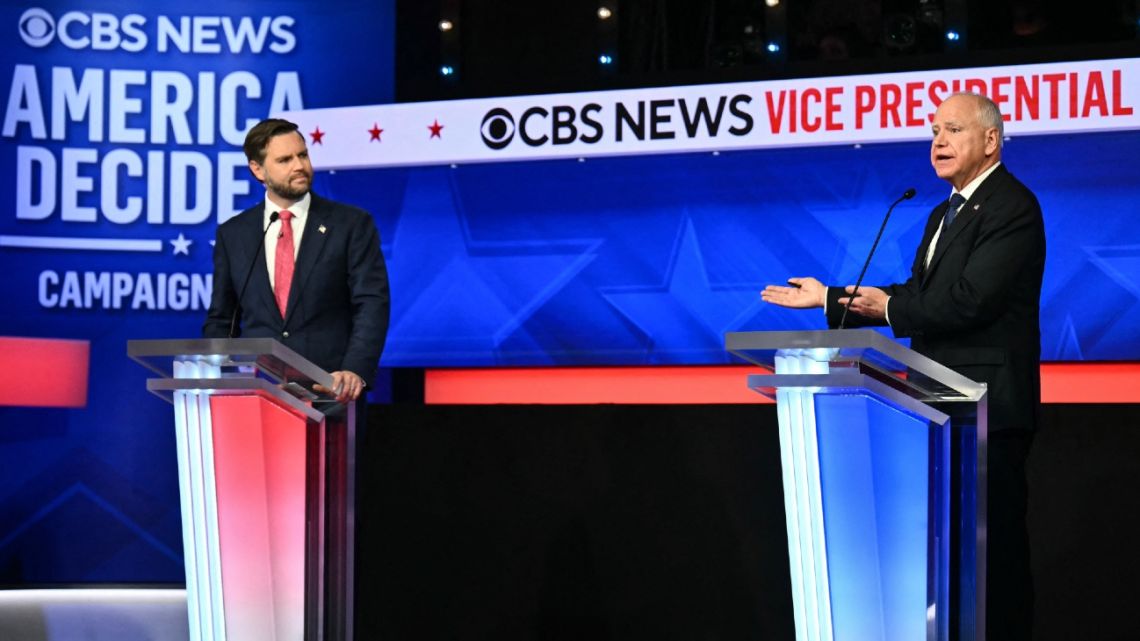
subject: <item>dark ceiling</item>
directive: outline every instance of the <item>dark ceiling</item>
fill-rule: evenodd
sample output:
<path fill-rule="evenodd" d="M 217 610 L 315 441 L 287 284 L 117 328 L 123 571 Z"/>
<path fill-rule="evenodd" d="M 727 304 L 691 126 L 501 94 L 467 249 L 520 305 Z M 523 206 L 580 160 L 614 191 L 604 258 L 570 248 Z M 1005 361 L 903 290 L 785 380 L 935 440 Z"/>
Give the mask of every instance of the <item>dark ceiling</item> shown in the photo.
<path fill-rule="evenodd" d="M 1140 56 L 1140 0 L 1098 0 L 1075 3 L 1069 0 L 781 0 L 772 8 L 763 0 L 487 0 L 397 0 L 397 98 L 399 102 L 715 82 L 1037 62 L 1068 59 Z M 453 29 L 440 31 L 440 19 L 451 20 Z M 612 13 L 603 21 L 597 12 L 604 6 Z M 440 73 L 444 65 L 453 68 L 450 76 Z M 603 65 L 600 56 L 610 56 L 612 63 Z"/>

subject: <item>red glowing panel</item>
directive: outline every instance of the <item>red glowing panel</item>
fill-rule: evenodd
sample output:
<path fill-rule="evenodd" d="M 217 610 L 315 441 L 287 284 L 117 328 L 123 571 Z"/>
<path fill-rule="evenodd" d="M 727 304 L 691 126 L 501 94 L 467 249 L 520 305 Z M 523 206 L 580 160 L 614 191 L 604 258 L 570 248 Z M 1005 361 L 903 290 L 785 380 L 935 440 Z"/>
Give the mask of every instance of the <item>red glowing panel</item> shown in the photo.
<path fill-rule="evenodd" d="M 504 368 L 428 370 L 425 375 L 425 403 L 432 404 L 724 404 L 771 403 L 769 399 L 746 387 L 747 375 L 767 373 L 760 368 L 744 366 L 719 367 Z M 1044 403 L 1140 403 L 1140 363 L 1047 363 L 1042 365 L 1042 398 Z"/>
<path fill-rule="evenodd" d="M 304 611 L 306 508 L 306 420 L 258 396 L 214 396 L 210 400 L 213 424 L 214 466 L 217 492 L 218 522 L 224 602 L 229 639 L 265 638 L 300 639 L 304 633 Z"/>
<path fill-rule="evenodd" d="M 0 337 L 0 406 L 81 408 L 86 406 L 87 400 L 90 342 L 83 340 Z"/>

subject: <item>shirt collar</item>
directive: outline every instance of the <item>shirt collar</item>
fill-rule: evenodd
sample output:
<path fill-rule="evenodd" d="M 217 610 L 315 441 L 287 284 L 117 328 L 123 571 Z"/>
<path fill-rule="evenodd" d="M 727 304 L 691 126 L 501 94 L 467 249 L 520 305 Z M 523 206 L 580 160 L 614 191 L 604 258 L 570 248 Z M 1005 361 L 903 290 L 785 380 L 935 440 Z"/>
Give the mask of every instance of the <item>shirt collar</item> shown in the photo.
<path fill-rule="evenodd" d="M 971 198 L 973 194 L 981 184 L 987 178 L 1001 165 L 1000 160 L 969 183 L 959 192 L 967 201 Z M 952 195 L 954 192 L 952 189 Z"/>
<path fill-rule="evenodd" d="M 303 223 L 309 210 L 311 202 L 311 193 L 306 193 L 301 200 L 286 208 L 282 208 L 268 198 L 268 193 L 265 199 L 265 207 L 263 217 L 263 226 L 270 224 L 270 217 L 274 214 L 286 209 L 293 214 L 295 221 L 299 224 Z"/>

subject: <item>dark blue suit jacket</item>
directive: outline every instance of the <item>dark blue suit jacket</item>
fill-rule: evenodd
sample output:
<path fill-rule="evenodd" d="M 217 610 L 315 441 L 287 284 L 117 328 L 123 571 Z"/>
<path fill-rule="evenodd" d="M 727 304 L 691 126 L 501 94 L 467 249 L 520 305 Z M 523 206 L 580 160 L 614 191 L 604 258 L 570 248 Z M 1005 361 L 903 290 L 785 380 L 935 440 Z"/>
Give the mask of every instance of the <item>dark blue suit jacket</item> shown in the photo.
<path fill-rule="evenodd" d="M 273 337 L 326 371 L 350 370 L 372 385 L 389 324 L 390 299 L 387 273 L 374 220 L 365 210 L 328 200 L 313 194 L 298 255 L 285 318 L 278 311 L 270 283 L 263 248 L 264 203 L 246 210 L 218 227 L 214 252 L 214 274 L 212 300 L 202 332 L 208 338 L 229 338 L 231 320 L 248 269 L 254 265 L 240 305 L 241 311 L 235 337 Z"/>

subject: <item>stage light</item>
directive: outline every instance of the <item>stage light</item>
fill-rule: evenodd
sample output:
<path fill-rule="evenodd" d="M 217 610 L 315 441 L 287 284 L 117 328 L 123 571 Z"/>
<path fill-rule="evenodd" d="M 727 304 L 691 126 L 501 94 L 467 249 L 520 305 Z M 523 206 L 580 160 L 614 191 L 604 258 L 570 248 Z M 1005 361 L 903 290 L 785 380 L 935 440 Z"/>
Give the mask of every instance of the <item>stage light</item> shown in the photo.
<path fill-rule="evenodd" d="M 455 27 L 452 21 L 444 19 L 438 23 L 438 27 L 441 32 L 448 32 L 450 31 Z"/>
<path fill-rule="evenodd" d="M 780 0 L 765 0 L 765 4 L 769 7 L 775 7 L 779 5 L 780 4 Z"/>
<path fill-rule="evenodd" d="M 445 65 L 440 68 L 441 75 L 446 76 L 452 76 L 454 73 L 454 68 L 449 65 Z"/>
<path fill-rule="evenodd" d="M 767 50 L 771 53 L 778 53 L 781 49 L 778 43 L 772 42 L 767 45 Z"/>
<path fill-rule="evenodd" d="M 603 6 L 597 10 L 597 14 L 598 18 L 602 20 L 606 20 L 610 18 L 613 14 L 612 10 L 607 7 Z"/>
<path fill-rule="evenodd" d="M 609 65 L 613 63 L 613 57 L 606 54 L 601 54 L 598 59 L 600 64 L 605 65 Z"/>
<path fill-rule="evenodd" d="M 953 30 L 948 30 L 946 33 L 947 40 L 954 42 L 959 41 L 961 36 L 957 31 Z"/>

